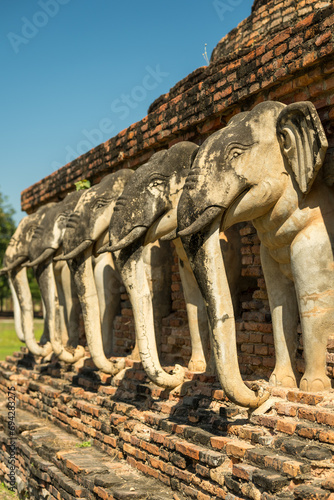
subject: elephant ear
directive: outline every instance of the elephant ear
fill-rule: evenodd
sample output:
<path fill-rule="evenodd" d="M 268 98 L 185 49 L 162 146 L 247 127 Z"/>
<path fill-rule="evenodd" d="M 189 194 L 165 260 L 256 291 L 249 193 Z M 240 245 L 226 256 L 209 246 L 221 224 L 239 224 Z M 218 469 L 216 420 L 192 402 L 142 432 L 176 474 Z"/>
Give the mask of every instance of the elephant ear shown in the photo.
<path fill-rule="evenodd" d="M 314 105 L 310 102 L 301 102 L 288 105 L 280 112 L 277 121 L 277 133 L 283 155 L 286 159 L 303 194 L 308 192 L 324 160 L 328 144 L 320 119 Z"/>

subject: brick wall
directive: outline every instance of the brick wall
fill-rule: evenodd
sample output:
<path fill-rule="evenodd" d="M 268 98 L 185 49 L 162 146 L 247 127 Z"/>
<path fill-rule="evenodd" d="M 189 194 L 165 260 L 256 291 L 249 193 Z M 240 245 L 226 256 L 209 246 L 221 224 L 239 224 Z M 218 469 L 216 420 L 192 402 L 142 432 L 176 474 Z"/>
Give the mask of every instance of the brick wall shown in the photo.
<path fill-rule="evenodd" d="M 156 150 L 169 147 L 182 140 L 188 140 L 201 144 L 212 132 L 225 126 L 229 119 L 238 112 L 248 110 L 258 103 L 267 100 L 277 100 L 286 104 L 306 100 L 313 102 L 322 121 L 329 143 L 325 164 L 320 174 L 331 185 L 334 181 L 334 3 L 315 0 L 274 0 L 265 3 L 260 0 L 255 3 L 252 14 L 221 40 L 213 52 L 209 67 L 199 68 L 175 85 L 170 91 L 153 102 L 146 117 L 22 192 L 22 208 L 30 213 L 46 202 L 63 198 L 77 180 L 87 178 L 96 183 L 107 173 L 123 168 L 135 168 L 144 163 Z M 242 280 L 251 279 L 240 297 L 241 312 L 237 322 L 237 340 L 242 374 L 267 377 L 274 367 L 274 355 L 271 319 L 259 255 L 259 241 L 251 223 L 241 228 Z M 167 364 L 182 360 L 186 364 L 191 353 L 185 308 L 176 260 L 173 269 L 171 314 L 163 320 L 163 338 L 162 353 Z M 122 310 L 115 323 L 115 350 L 121 354 L 129 353 L 135 339 L 131 307 L 125 292 L 122 296 Z M 328 353 L 329 375 L 333 375 L 332 355 Z M 303 370 L 302 349 L 300 344 L 299 354 L 299 369 Z"/>

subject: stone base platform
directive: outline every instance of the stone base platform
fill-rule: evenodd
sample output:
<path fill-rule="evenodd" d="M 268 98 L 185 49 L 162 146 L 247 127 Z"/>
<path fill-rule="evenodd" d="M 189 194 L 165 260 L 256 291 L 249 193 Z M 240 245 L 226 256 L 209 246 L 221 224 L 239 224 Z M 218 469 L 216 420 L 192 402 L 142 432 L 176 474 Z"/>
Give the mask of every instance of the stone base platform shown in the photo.
<path fill-rule="evenodd" d="M 88 442 L 84 442 L 43 418 L 37 417 L 26 411 L 16 409 L 17 428 L 16 453 L 18 468 L 16 472 L 17 480 L 17 487 L 20 498 L 41 499 L 54 499 L 63 500 L 100 498 L 114 500 L 142 499 L 155 500 L 169 500 L 174 497 L 172 490 L 154 478 L 148 478 L 136 469 L 132 467 L 124 460 L 120 460 L 98 450 Z M 0 477 L 8 481 L 8 474 L 6 468 L 10 451 L 9 447 L 11 439 L 4 432 L 0 432 L 2 446 L 0 451 L 1 463 Z M 6 407 L 6 400 L 1 397 L 0 408 L 0 421 L 3 427 L 6 427 L 8 411 Z"/>
<path fill-rule="evenodd" d="M 89 357 L 71 367 L 53 360 L 46 364 L 30 355 L 24 349 L 0 363 L 0 392 L 5 403 L 9 387 L 15 387 L 17 404 L 18 454 L 18 478 L 36 495 L 31 498 L 135 499 L 221 499 L 232 500 L 245 499 L 262 500 L 285 499 L 334 499 L 334 391 L 313 394 L 289 389 L 271 388 L 271 399 L 253 413 L 228 402 L 216 379 L 202 374 L 187 373 L 188 380 L 178 390 L 166 391 L 149 382 L 140 364 L 127 360 L 125 370 L 113 378 L 95 370 Z M 117 468 L 119 464 L 132 479 L 140 472 L 147 476 L 147 489 L 151 478 L 167 490 L 156 491 L 156 497 L 138 487 L 130 491 L 127 482 L 123 483 L 125 496 L 118 492 L 119 486 Z M 2 433 L 0 480 L 8 474 L 6 460 L 10 438 Z M 2 406 L 1 420 L 6 431 L 7 408 Z M 87 442 L 93 446 L 83 449 L 74 445 Z"/>

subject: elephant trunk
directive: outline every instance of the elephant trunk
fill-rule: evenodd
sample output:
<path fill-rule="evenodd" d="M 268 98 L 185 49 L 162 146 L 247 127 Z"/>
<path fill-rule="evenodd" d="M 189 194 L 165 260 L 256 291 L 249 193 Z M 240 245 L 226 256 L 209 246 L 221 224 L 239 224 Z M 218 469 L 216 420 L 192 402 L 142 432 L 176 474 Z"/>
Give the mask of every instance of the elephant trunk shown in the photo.
<path fill-rule="evenodd" d="M 82 346 L 78 346 L 73 354 L 66 350 L 61 340 L 59 322 L 60 324 L 60 318 L 59 303 L 55 279 L 52 258 L 52 254 L 45 263 L 38 266 L 36 271 L 36 275 L 45 307 L 45 320 L 47 323 L 52 349 L 62 362 L 73 363 L 79 360 L 84 354 L 84 349 Z"/>
<path fill-rule="evenodd" d="M 116 251 L 126 247 L 130 245 L 148 231 L 146 226 L 136 226 L 120 241 L 114 245 L 112 245 L 107 249 L 110 251 Z"/>
<path fill-rule="evenodd" d="M 54 255 L 56 251 L 56 249 L 52 248 L 47 248 L 39 255 L 40 256 L 32 261 L 23 264 L 23 267 L 34 267 L 40 264 L 41 264 L 49 258 L 49 257 Z"/>
<path fill-rule="evenodd" d="M 14 315 L 14 319 L 15 329 L 17 336 L 21 342 L 25 342 L 24 333 L 24 332 L 22 328 L 22 319 L 20 305 L 14 285 L 12 280 L 11 273 L 9 273 L 8 278 L 9 286 L 11 291 L 13 302 Z"/>
<path fill-rule="evenodd" d="M 93 242 L 93 241 L 89 239 L 86 239 L 83 241 L 71 251 L 65 254 L 65 253 L 58 256 L 54 258 L 54 261 L 67 260 L 73 259 L 80 255 L 83 252 L 88 248 L 92 246 Z"/>
<path fill-rule="evenodd" d="M 110 361 L 105 355 L 103 347 L 101 328 L 100 310 L 98 297 L 93 270 L 92 261 L 92 245 L 75 259 L 69 261 L 69 266 L 74 279 L 76 289 L 80 302 L 83 314 L 86 338 L 89 350 L 96 367 L 100 370 L 108 374 L 115 375 L 125 366 L 125 360 L 122 358 L 116 362 Z"/>
<path fill-rule="evenodd" d="M 48 356 L 52 351 L 51 343 L 47 342 L 44 346 L 40 346 L 36 341 L 34 334 L 33 317 L 33 305 L 31 293 L 27 277 L 27 273 L 25 268 L 20 268 L 12 271 L 12 281 L 20 307 L 22 325 L 22 329 L 24 333 L 24 337 L 27 347 L 32 354 L 39 356 Z"/>
<path fill-rule="evenodd" d="M 16 267 L 21 266 L 24 262 L 28 260 L 28 256 L 23 255 L 18 257 L 10 264 L 1 269 L 0 270 L 0 275 L 4 275 L 15 269 Z"/>
<path fill-rule="evenodd" d="M 145 247 L 141 246 L 140 242 L 136 242 L 128 247 L 114 253 L 115 261 L 126 288 L 132 305 L 134 317 L 137 343 L 141 361 L 144 369 L 150 380 L 157 385 L 165 388 L 172 389 L 176 387 L 182 383 L 184 379 L 184 370 L 180 365 L 176 365 L 172 374 L 167 373 L 161 366 L 158 354 L 155 331 L 152 298 L 145 269 L 145 263 L 143 258 L 143 254 Z"/>
<path fill-rule="evenodd" d="M 219 242 L 220 223 L 221 219 L 219 215 L 206 230 L 188 237 L 183 237 L 182 241 L 189 258 L 206 304 L 212 332 L 212 345 L 219 379 L 222 387 L 229 399 L 240 406 L 255 408 L 261 405 L 270 395 L 258 386 L 254 391 L 250 389 L 244 384 L 239 370 L 236 343 L 235 324 L 232 301 Z"/>

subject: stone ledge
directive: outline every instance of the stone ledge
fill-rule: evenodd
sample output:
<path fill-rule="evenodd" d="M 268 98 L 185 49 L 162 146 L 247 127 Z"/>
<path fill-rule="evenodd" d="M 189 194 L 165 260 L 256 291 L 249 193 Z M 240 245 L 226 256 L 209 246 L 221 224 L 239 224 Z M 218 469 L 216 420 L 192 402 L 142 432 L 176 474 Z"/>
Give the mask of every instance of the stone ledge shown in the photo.
<path fill-rule="evenodd" d="M 124 460 L 119 460 L 116 451 L 113 456 L 100 452 L 93 446 L 82 448 L 82 441 L 46 420 L 35 416 L 28 412 L 17 409 L 16 414 L 18 435 L 15 441 L 16 445 L 18 491 L 21 497 L 35 499 L 52 499 L 73 500 L 79 498 L 85 499 L 96 498 L 111 500 L 145 499 L 150 500 L 170 500 L 174 497 L 172 490 L 154 479 L 146 477 Z M 1 460 L 0 475 L 1 480 L 8 480 L 8 470 L 5 463 L 8 463 L 10 439 L 4 432 L 0 432 L 0 439 L 1 443 L 0 456 Z M 7 424 L 6 419 L 7 415 L 6 402 L 2 397 L 0 403 L 0 422 L 5 429 Z"/>
<path fill-rule="evenodd" d="M 15 385 L 18 405 L 36 416 L 46 418 L 67 434 L 67 440 L 76 439 L 93 442 L 97 452 L 124 459 L 138 470 L 179 492 L 179 498 L 200 498 L 204 500 L 223 498 L 257 498 L 261 500 L 279 498 L 299 498 L 304 490 L 318 498 L 330 498 L 334 477 L 333 445 L 331 439 L 334 425 L 333 392 L 313 394 L 291 389 L 271 388 L 272 398 L 264 407 L 249 415 L 247 410 L 227 402 L 223 392 L 210 377 L 196 373 L 181 391 L 164 391 L 147 381 L 139 363 L 127 362 L 127 368 L 117 380 L 107 379 L 97 371 L 87 369 L 79 376 L 80 369 L 59 364 L 55 378 L 52 364 L 44 371 L 21 366 L 25 355 L 21 351 L 0 364 L 0 391 L 5 395 L 7 386 Z M 60 471 L 84 489 L 89 483 L 77 481 L 82 477 L 88 478 L 85 455 L 75 455 L 71 447 L 60 450 L 53 443 L 48 454 L 42 455 L 43 460 L 57 465 Z M 47 437 L 42 429 L 36 429 L 35 417 L 29 417 L 29 423 L 22 421 L 17 429 L 27 441 L 24 445 L 38 450 L 43 448 L 39 436 Z M 304 417 L 313 412 L 320 417 L 312 423 Z M 6 409 L 0 412 L 1 421 L 6 420 Z M 52 478 L 52 471 L 46 469 L 39 469 Z M 102 462 L 95 460 L 94 467 L 100 467 Z M 61 487 L 61 475 L 57 484 Z"/>

